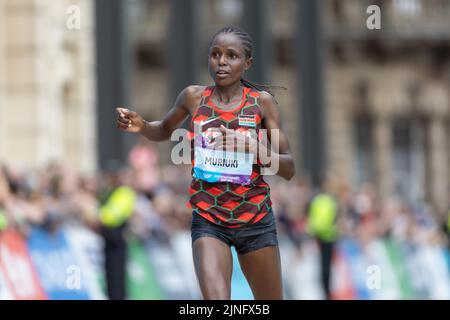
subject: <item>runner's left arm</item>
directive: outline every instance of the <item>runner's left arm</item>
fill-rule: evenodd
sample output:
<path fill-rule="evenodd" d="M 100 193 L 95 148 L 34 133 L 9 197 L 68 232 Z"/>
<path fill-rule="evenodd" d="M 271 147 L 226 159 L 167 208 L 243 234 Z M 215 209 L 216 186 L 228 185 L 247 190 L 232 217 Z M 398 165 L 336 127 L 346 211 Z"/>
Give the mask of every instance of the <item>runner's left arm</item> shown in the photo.
<path fill-rule="evenodd" d="M 258 155 L 266 167 L 278 167 L 277 175 L 289 180 L 295 175 L 295 164 L 291 152 L 288 139 L 281 126 L 279 107 L 273 97 L 268 92 L 261 92 L 260 99 L 260 105 L 263 111 L 263 126 L 267 131 L 267 137 L 271 145 L 260 141 L 258 145 Z M 274 161 L 277 161 L 278 166 L 274 166 Z M 268 159 L 264 159 L 264 155 L 268 155 Z"/>

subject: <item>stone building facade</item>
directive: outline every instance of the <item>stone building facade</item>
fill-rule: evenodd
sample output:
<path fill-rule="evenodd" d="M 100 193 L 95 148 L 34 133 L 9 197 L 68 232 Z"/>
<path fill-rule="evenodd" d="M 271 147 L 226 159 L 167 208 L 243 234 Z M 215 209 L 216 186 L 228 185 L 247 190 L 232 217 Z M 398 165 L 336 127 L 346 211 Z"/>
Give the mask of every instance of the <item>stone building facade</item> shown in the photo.
<path fill-rule="evenodd" d="M 31 168 L 42 166 L 53 160 L 58 161 L 84 172 L 94 172 L 96 168 L 95 109 L 95 79 L 93 2 L 89 0 L 61 0 L 57 1 L 35 0 L 1 0 L 0 5 L 0 161 L 14 167 Z"/>
<path fill-rule="evenodd" d="M 328 1 L 325 14 L 329 54 L 326 70 L 326 90 L 328 171 L 334 175 L 348 177 L 356 187 L 369 180 L 374 183 L 382 197 L 399 196 L 411 201 L 424 201 L 434 204 L 434 209 L 443 214 L 450 204 L 450 26 L 450 4 L 446 1 L 379 1 L 381 12 L 381 30 L 370 30 L 365 27 L 368 15 L 365 10 L 371 1 Z"/>
<path fill-rule="evenodd" d="M 450 19 L 450 3 L 442 0 L 427 1 L 413 0 L 373 1 L 355 0 L 324 0 L 322 4 L 321 15 L 325 54 L 323 79 L 326 175 L 346 180 L 356 189 L 367 182 L 373 183 L 383 198 L 399 196 L 408 200 L 430 202 L 440 212 L 444 212 L 450 202 L 450 89 Z M 169 22 L 170 3 L 156 0 L 142 2 L 141 19 L 136 20 L 136 46 L 139 57 L 134 80 L 133 106 L 152 119 L 160 118 L 170 106 L 167 66 L 164 56 L 167 45 L 167 26 Z M 271 73 L 272 83 L 287 86 L 289 90 L 279 95 L 283 125 L 290 139 L 293 153 L 301 167 L 301 132 L 299 125 L 301 115 L 298 104 L 301 94 L 301 86 L 296 75 L 297 55 L 294 44 L 298 26 L 298 0 L 269 1 L 269 24 L 275 47 L 275 53 Z M 207 44 L 213 31 L 224 25 L 238 24 L 243 7 L 239 1 L 204 0 L 197 8 L 201 32 L 199 42 Z M 369 30 L 366 25 L 368 16 L 367 7 L 374 3 L 381 7 L 381 30 Z M 205 59 L 199 83 L 209 83 Z M 169 144 L 160 146 L 162 158 L 169 153 Z"/>
<path fill-rule="evenodd" d="M 394 0 L 390 1 L 340 0 L 323 0 L 320 17 L 323 28 L 324 68 L 323 84 L 326 174 L 348 180 L 356 189 L 369 180 L 384 198 L 397 195 L 410 200 L 423 200 L 433 204 L 441 213 L 450 203 L 450 33 L 450 2 L 443 0 Z M 37 166 L 56 159 L 81 170 L 93 172 L 97 166 L 96 132 L 94 6 L 91 0 L 1 0 L 0 6 L 0 160 L 9 164 Z M 130 0 L 130 36 L 134 61 L 131 77 L 131 108 L 140 112 L 147 120 L 160 119 L 172 104 L 169 68 L 168 44 L 171 7 L 176 1 L 150 0 Z M 295 66 L 298 59 L 295 44 L 298 27 L 298 0 L 267 0 L 269 34 L 273 39 L 273 62 L 271 66 L 271 83 L 288 87 L 288 91 L 278 93 L 284 129 L 289 137 L 293 153 L 300 167 L 302 152 L 300 122 L 301 112 L 298 102 L 302 93 Z M 201 69 L 197 83 L 210 83 L 206 68 L 206 46 L 213 32 L 223 25 L 238 24 L 244 12 L 240 0 L 197 0 L 195 6 Z M 368 6 L 373 2 L 381 7 L 381 30 L 369 30 L 366 25 Z M 81 28 L 73 30 L 67 27 L 68 9 L 72 4 L 81 10 Z M 169 163 L 170 143 L 158 144 L 161 163 Z"/>

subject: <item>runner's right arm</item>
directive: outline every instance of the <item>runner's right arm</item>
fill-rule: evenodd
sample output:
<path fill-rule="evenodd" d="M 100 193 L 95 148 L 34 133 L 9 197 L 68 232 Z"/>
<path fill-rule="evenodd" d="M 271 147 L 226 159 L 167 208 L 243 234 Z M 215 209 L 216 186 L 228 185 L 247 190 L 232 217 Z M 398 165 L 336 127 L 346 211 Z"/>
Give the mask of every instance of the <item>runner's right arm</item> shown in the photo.
<path fill-rule="evenodd" d="M 116 124 L 119 129 L 128 132 L 139 133 L 151 141 L 161 141 L 168 140 L 175 129 L 179 128 L 189 115 L 192 114 L 194 109 L 198 104 L 201 97 L 202 87 L 200 86 L 187 86 L 178 96 L 174 105 L 164 117 L 162 120 L 149 122 L 145 120 L 136 112 L 123 108 L 116 108 L 118 115 Z"/>

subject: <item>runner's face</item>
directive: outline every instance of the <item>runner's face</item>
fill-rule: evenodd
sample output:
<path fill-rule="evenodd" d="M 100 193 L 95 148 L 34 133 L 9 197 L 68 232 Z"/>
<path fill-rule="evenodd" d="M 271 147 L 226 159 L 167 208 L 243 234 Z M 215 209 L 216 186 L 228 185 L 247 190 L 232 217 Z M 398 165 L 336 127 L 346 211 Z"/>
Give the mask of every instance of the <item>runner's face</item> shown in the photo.
<path fill-rule="evenodd" d="M 238 36 L 228 33 L 223 33 L 216 36 L 210 48 L 209 55 L 208 66 L 209 72 L 216 85 L 226 86 L 238 82 L 242 77 L 245 71 L 251 66 L 252 58 L 246 58 L 244 49 L 241 41 Z"/>

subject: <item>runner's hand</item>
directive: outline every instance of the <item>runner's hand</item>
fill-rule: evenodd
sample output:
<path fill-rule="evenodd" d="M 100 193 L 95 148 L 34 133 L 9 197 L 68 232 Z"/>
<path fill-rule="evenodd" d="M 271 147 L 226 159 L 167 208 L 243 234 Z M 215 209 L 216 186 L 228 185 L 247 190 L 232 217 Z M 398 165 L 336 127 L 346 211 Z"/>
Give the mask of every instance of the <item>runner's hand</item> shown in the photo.
<path fill-rule="evenodd" d="M 220 128 L 222 135 L 216 138 L 213 143 L 214 149 L 220 150 L 242 152 L 247 152 L 251 153 L 256 154 L 257 150 L 258 143 L 257 139 L 248 136 L 236 130 L 228 129 L 221 125 Z"/>
<path fill-rule="evenodd" d="M 119 129 L 124 131 L 134 133 L 138 133 L 142 131 L 145 126 L 145 122 L 143 118 L 136 112 L 124 108 L 116 107 L 117 116 L 118 114 L 116 124 Z"/>

